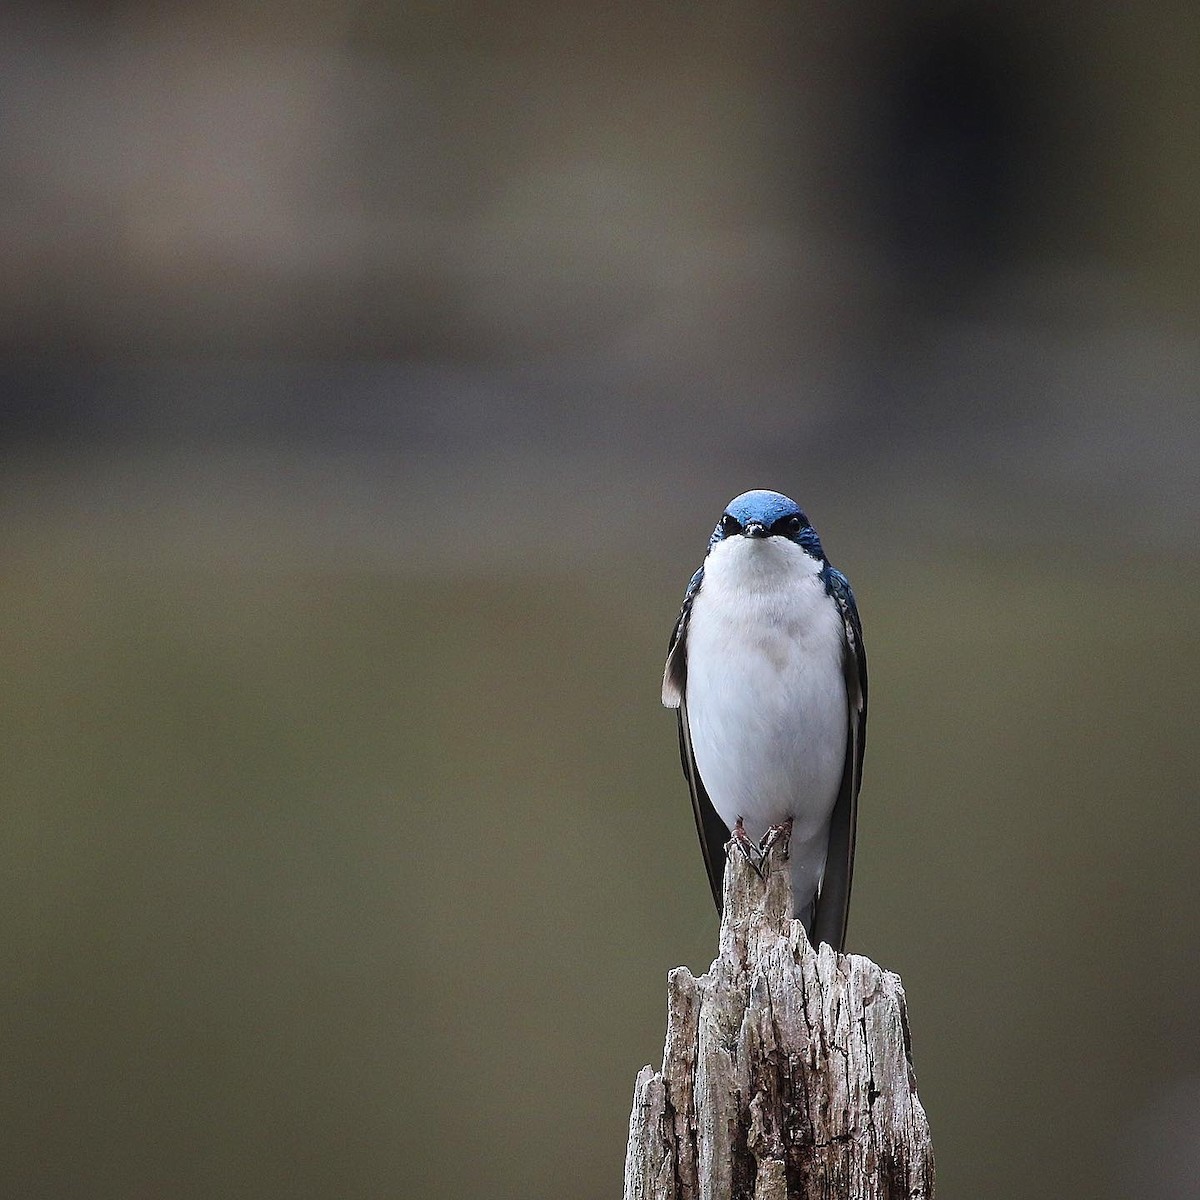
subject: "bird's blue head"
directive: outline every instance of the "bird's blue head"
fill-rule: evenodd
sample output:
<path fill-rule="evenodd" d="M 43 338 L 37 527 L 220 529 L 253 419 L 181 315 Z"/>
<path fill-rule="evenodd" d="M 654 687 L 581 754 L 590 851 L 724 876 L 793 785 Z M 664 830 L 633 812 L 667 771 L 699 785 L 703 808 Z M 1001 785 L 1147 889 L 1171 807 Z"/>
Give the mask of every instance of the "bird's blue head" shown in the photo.
<path fill-rule="evenodd" d="M 730 537 L 744 537 L 754 539 L 782 537 L 798 545 L 814 558 L 824 561 L 824 556 L 819 538 L 802 509 L 791 499 L 777 492 L 766 490 L 753 490 L 739 495 L 728 504 L 710 539 L 710 549 Z"/>

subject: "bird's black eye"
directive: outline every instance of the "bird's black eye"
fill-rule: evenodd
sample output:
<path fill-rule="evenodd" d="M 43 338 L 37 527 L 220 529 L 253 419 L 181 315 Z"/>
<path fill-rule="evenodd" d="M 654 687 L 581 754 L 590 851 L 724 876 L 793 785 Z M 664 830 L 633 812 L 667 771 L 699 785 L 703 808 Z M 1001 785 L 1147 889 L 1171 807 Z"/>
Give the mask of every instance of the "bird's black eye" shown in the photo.
<path fill-rule="evenodd" d="M 722 532 L 727 536 L 736 535 L 742 531 L 742 527 L 739 521 L 731 515 L 727 513 L 722 516 L 721 525 Z"/>
<path fill-rule="evenodd" d="M 805 527 L 805 523 L 801 515 L 792 515 L 778 520 L 773 527 L 773 532 L 787 536 L 793 536 L 797 534 Z"/>
<path fill-rule="evenodd" d="M 797 514 L 787 518 L 786 527 L 788 533 L 794 535 L 799 533 L 803 527 L 803 523 L 801 519 Z"/>

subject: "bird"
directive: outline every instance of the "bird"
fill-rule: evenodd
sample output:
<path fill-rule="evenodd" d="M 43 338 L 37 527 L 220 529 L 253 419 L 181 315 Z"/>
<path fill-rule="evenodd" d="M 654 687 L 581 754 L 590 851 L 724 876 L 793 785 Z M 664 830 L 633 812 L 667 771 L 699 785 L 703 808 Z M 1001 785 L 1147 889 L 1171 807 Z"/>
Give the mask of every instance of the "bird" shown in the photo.
<path fill-rule="evenodd" d="M 770 838 L 785 837 L 795 908 L 813 947 L 825 942 L 840 953 L 845 946 L 867 718 L 867 665 L 860 618 L 849 580 L 828 561 L 816 530 L 798 504 L 779 492 L 759 489 L 742 493 L 727 504 L 710 538 L 705 559 L 689 583 L 670 640 L 663 676 L 662 703 L 677 710 L 680 752 L 710 885 L 720 913 L 727 844 L 732 838 L 752 862 L 763 859 Z"/>

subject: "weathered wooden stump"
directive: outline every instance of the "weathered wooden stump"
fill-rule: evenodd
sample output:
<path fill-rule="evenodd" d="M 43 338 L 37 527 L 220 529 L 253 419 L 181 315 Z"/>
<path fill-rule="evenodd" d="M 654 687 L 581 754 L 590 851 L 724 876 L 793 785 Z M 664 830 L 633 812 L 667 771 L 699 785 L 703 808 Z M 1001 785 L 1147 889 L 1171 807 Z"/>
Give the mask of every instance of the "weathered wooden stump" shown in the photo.
<path fill-rule="evenodd" d="M 699 980 L 681 966 L 668 976 L 668 1022 L 662 1069 L 643 1068 L 636 1079 L 625 1170 L 624 1200 L 931 1200 L 935 1170 L 928 1123 L 916 1091 L 904 994 L 900 978 L 861 956 L 836 954 L 825 944 L 816 952 L 793 915 L 790 882 L 779 842 L 768 853 L 761 877 L 736 850 L 728 851 L 718 958 Z"/>

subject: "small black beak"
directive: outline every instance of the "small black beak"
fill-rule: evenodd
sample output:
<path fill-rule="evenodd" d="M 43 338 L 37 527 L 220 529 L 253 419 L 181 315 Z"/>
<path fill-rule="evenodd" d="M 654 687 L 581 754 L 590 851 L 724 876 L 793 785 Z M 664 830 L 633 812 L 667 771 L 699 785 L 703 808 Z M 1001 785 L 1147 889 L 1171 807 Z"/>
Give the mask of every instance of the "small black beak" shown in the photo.
<path fill-rule="evenodd" d="M 746 524 L 743 531 L 746 536 L 752 538 L 765 538 L 770 535 L 767 527 L 760 523 L 751 521 Z"/>

